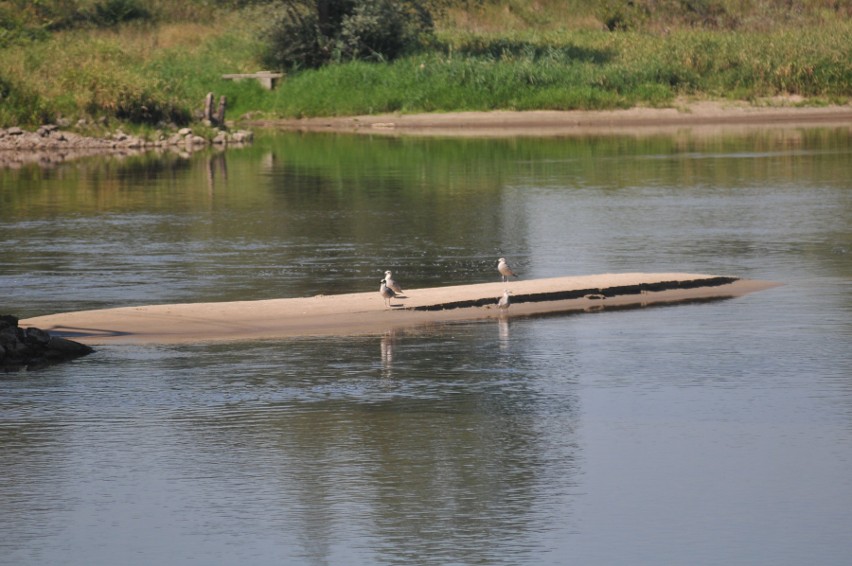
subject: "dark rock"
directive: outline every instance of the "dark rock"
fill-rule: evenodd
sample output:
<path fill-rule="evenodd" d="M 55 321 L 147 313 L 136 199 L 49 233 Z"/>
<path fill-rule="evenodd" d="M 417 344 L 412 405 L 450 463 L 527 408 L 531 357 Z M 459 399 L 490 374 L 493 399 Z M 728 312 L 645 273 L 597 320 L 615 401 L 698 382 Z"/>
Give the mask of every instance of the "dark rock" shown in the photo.
<path fill-rule="evenodd" d="M 48 364 L 71 360 L 89 354 L 94 351 L 91 347 L 74 341 L 52 335 L 48 332 L 34 327 L 22 328 L 18 326 L 19 318 L 9 315 L 0 315 L 0 370 L 37 369 Z"/>
<path fill-rule="evenodd" d="M 28 357 L 29 353 L 28 345 L 16 338 L 8 340 L 2 344 L 6 352 L 6 357 L 19 360 Z"/>
<path fill-rule="evenodd" d="M 64 357 L 68 356 L 75 357 L 86 355 L 94 351 L 91 347 L 71 340 L 55 336 L 51 336 L 46 346 L 48 357 Z"/>
<path fill-rule="evenodd" d="M 17 340 L 17 335 L 18 329 L 15 325 L 15 327 L 6 326 L 8 327 L 0 327 L 0 345 L 13 342 L 13 341 Z"/>
<path fill-rule="evenodd" d="M 48 346 L 51 339 L 50 333 L 40 329 L 32 327 L 25 330 L 25 340 L 27 343 L 41 346 Z"/>

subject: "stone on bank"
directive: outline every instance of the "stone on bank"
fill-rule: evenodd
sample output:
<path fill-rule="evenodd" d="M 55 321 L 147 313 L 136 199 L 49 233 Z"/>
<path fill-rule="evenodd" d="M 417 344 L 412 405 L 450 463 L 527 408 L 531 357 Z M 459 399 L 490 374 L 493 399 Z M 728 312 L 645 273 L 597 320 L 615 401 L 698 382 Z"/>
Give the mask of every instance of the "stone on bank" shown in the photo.
<path fill-rule="evenodd" d="M 91 353 L 95 351 L 90 347 L 80 343 L 53 335 L 38 328 L 22 328 L 18 326 L 19 319 L 11 315 L 0 315 L 0 370 L 36 369 L 50 364 L 71 360 Z"/>

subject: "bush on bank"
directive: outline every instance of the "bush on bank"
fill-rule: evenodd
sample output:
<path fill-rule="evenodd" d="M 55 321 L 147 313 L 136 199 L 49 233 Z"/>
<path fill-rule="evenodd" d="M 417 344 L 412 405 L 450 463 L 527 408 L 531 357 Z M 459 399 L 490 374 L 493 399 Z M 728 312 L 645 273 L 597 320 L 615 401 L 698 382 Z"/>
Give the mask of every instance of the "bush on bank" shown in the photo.
<path fill-rule="evenodd" d="M 290 71 L 308 68 L 317 68 L 327 64 L 359 60 L 381 62 L 393 60 L 405 53 L 423 47 L 433 33 L 433 19 L 428 4 L 423 0 L 346 0 L 332 2 L 328 0 L 307 1 L 289 0 L 271 11 L 271 22 L 263 33 L 264 50 L 262 60 L 269 67 Z"/>

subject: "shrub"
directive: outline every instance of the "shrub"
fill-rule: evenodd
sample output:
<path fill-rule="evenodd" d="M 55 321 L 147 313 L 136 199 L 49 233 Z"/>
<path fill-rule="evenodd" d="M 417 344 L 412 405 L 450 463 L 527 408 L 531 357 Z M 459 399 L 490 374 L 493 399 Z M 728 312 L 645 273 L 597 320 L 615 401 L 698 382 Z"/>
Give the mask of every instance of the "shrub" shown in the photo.
<path fill-rule="evenodd" d="M 26 27 L 36 29 L 40 28 L 53 31 L 72 27 L 80 20 L 80 12 L 77 0 L 57 0 L 25 2 L 21 0 L 14 0 L 9 3 L 14 6 L 20 18 Z"/>
<path fill-rule="evenodd" d="M 91 20 L 97 25 L 103 27 L 107 27 L 126 22 L 137 20 L 151 19 L 151 13 L 137 0 L 104 0 L 95 4 L 93 14 Z"/>
<path fill-rule="evenodd" d="M 292 5 L 285 5 L 273 19 L 271 25 L 263 33 L 267 45 L 261 57 L 264 65 L 271 68 L 291 69 L 308 68 L 317 68 L 330 61 L 331 46 L 320 31 L 317 14 Z"/>
<path fill-rule="evenodd" d="M 599 4 L 596 10 L 596 15 L 608 30 L 613 31 L 626 31 L 640 27 L 642 22 L 647 16 L 647 10 L 642 6 L 631 0 L 602 0 Z"/>
<path fill-rule="evenodd" d="M 270 67 L 282 69 L 317 68 L 328 63 L 357 60 L 389 61 L 417 48 L 431 36 L 434 27 L 431 15 L 425 4 L 414 0 L 344 0 L 337 2 L 287 2 L 281 5 L 271 24 L 264 34 L 267 47 L 263 57 L 264 64 Z"/>
<path fill-rule="evenodd" d="M 352 13 L 347 17 L 343 18 L 337 43 L 341 59 L 350 60 L 358 59 L 383 61 L 394 59 L 405 53 L 408 48 L 420 45 L 426 35 L 431 33 L 433 25 L 430 14 L 423 8 L 415 3 L 370 0 L 358 3 Z"/>
<path fill-rule="evenodd" d="M 54 113 L 48 102 L 36 93 L 31 91 L 0 75 L 0 127 L 38 125 L 50 122 Z"/>
<path fill-rule="evenodd" d="M 136 124 L 148 124 L 153 125 L 161 123 L 170 123 L 178 125 L 184 125 L 189 123 L 191 116 L 187 109 L 175 101 L 169 99 L 160 93 L 147 91 L 137 92 L 128 90 L 117 93 L 113 110 L 115 117 Z"/>

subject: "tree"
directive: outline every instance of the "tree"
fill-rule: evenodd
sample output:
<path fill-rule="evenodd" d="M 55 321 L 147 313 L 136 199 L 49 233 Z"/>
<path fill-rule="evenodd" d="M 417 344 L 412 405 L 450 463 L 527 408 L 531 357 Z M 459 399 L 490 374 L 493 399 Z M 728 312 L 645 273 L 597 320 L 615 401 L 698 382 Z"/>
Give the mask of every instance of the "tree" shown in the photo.
<path fill-rule="evenodd" d="M 285 0 L 276 4 L 272 22 L 265 32 L 267 48 L 262 58 L 268 67 L 289 70 L 304 68 L 316 68 L 329 63 L 351 60 L 389 61 L 417 48 L 432 37 L 434 27 L 429 0 Z"/>

